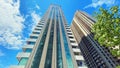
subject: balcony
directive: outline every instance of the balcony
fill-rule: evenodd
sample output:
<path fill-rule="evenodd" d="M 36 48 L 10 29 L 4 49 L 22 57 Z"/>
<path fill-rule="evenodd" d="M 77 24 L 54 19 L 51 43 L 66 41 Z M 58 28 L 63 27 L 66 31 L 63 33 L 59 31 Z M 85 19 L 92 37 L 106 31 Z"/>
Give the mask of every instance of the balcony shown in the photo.
<path fill-rule="evenodd" d="M 27 49 L 32 49 L 34 47 L 30 45 L 26 45 L 22 47 L 23 51 L 25 51 Z"/>
<path fill-rule="evenodd" d="M 12 65 L 12 66 L 9 67 L 12 68 L 24 68 L 26 66 L 22 65 L 18 65 L 20 66 L 16 65 Z"/>
<path fill-rule="evenodd" d="M 17 58 L 19 62 L 21 58 L 24 57 L 29 57 L 30 55 L 30 53 L 23 52 L 19 52 L 21 53 L 18 53 L 16 57 L 17 57 Z"/>

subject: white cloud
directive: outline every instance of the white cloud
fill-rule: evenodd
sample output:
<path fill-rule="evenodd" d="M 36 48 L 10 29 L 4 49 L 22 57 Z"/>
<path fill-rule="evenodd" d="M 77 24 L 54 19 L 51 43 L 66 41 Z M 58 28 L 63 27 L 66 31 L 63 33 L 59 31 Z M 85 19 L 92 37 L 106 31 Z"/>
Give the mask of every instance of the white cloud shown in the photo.
<path fill-rule="evenodd" d="M 37 4 L 36 7 L 37 9 L 41 9 L 40 8 Z"/>
<path fill-rule="evenodd" d="M 9 49 L 19 49 L 23 43 L 22 36 L 22 29 L 24 28 L 23 21 L 24 23 L 24 19 L 21 15 L 19 10 L 20 4 L 20 0 L 18 0 L 15 2 L 12 1 L 14 0 L 0 0 L 0 45 L 2 45 Z"/>
<path fill-rule="evenodd" d="M 4 56 L 5 55 L 0 49 L 0 56 Z"/>
<path fill-rule="evenodd" d="M 92 0 L 92 3 L 88 5 L 85 7 L 84 8 L 92 7 L 96 8 L 96 7 L 104 5 L 109 6 L 115 4 L 115 1 L 117 0 Z"/>
<path fill-rule="evenodd" d="M 37 23 L 39 23 L 39 22 L 41 18 L 41 15 L 40 17 L 37 13 L 36 14 L 34 10 L 31 14 L 32 20 L 33 21 L 32 25 L 33 27 L 31 28 L 34 28 Z M 32 29 L 32 30 L 33 30 L 34 29 Z"/>
<path fill-rule="evenodd" d="M 38 23 L 40 20 L 41 18 L 37 13 L 36 14 L 34 10 L 31 14 L 33 22 L 36 23 Z"/>

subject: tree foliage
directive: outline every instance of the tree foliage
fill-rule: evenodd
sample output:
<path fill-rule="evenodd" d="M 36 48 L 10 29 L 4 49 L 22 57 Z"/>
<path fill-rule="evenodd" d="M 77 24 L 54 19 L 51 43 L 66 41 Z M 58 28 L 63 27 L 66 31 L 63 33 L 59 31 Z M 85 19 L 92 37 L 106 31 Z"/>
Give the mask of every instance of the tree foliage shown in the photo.
<path fill-rule="evenodd" d="M 115 67 L 118 68 L 120 68 L 120 66 Z"/>
<path fill-rule="evenodd" d="M 101 8 L 100 7 L 99 12 L 96 12 L 95 17 L 97 21 L 96 22 L 93 26 L 92 29 L 92 31 L 94 34 L 95 41 L 96 39 L 100 44 L 101 45 L 102 45 L 109 48 L 112 55 L 115 56 L 120 57 L 120 10 L 118 6 L 114 6 L 109 9 L 105 9 Z"/>

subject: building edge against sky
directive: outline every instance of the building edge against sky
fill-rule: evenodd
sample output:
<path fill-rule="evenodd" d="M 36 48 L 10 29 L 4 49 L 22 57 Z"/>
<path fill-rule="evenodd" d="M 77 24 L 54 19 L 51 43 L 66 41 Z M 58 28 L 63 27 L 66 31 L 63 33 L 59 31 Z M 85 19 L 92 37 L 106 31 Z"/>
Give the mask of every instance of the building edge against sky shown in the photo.
<path fill-rule="evenodd" d="M 117 65 L 119 65 L 114 58 L 110 53 L 108 49 L 102 46 L 101 46 L 94 40 L 93 35 L 91 32 L 91 28 L 92 26 L 95 22 L 95 20 L 90 16 L 86 13 L 82 11 L 76 11 L 76 12 L 72 21 L 71 25 L 71 29 L 75 37 L 78 44 L 85 59 L 86 63 L 86 64 L 88 67 L 89 68 L 116 68 Z"/>
<path fill-rule="evenodd" d="M 115 68 L 118 64 L 116 61 L 106 48 L 101 46 L 93 39 L 93 35 L 90 30 L 91 30 L 91 26 L 95 23 L 95 20 L 86 13 L 82 11 L 76 11 L 70 28 L 66 21 L 65 17 L 60 6 L 56 5 L 50 5 L 50 6 L 38 24 L 37 24 L 32 33 L 27 41 L 27 43 L 24 47 L 23 45 L 23 52 L 21 52 L 17 54 L 17 58 L 19 62 L 18 65 L 13 65 L 9 67 L 12 68 L 101 68 L 99 67 L 106 68 Z"/>
<path fill-rule="evenodd" d="M 50 6 L 43 17 L 42 17 L 41 21 L 37 24 L 32 33 L 27 41 L 27 44 L 23 46 L 23 52 L 21 52 L 17 54 L 17 58 L 19 62 L 18 65 L 11 65 L 10 68 L 87 68 L 87 65 L 86 67 L 85 62 L 80 49 L 75 39 L 73 34 L 72 33 L 70 28 L 67 23 L 65 19 L 65 17 L 60 6 L 56 5 L 50 5 Z"/>

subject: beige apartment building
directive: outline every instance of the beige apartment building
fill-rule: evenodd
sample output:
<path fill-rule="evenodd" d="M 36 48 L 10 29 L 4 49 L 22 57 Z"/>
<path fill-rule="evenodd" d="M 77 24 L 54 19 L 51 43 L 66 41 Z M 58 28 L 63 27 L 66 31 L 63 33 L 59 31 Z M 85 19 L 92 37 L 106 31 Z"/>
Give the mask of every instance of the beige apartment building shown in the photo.
<path fill-rule="evenodd" d="M 76 12 L 72 21 L 71 27 L 70 27 L 73 33 L 82 53 L 82 54 L 84 57 L 86 64 L 88 67 L 89 68 L 116 68 L 116 64 L 117 66 L 118 64 L 111 54 L 110 53 L 108 49 L 102 46 L 100 46 L 98 42 L 94 40 L 93 35 L 91 32 L 91 28 L 92 26 L 95 22 L 95 21 L 91 16 L 86 13 L 82 11 L 76 11 Z"/>

